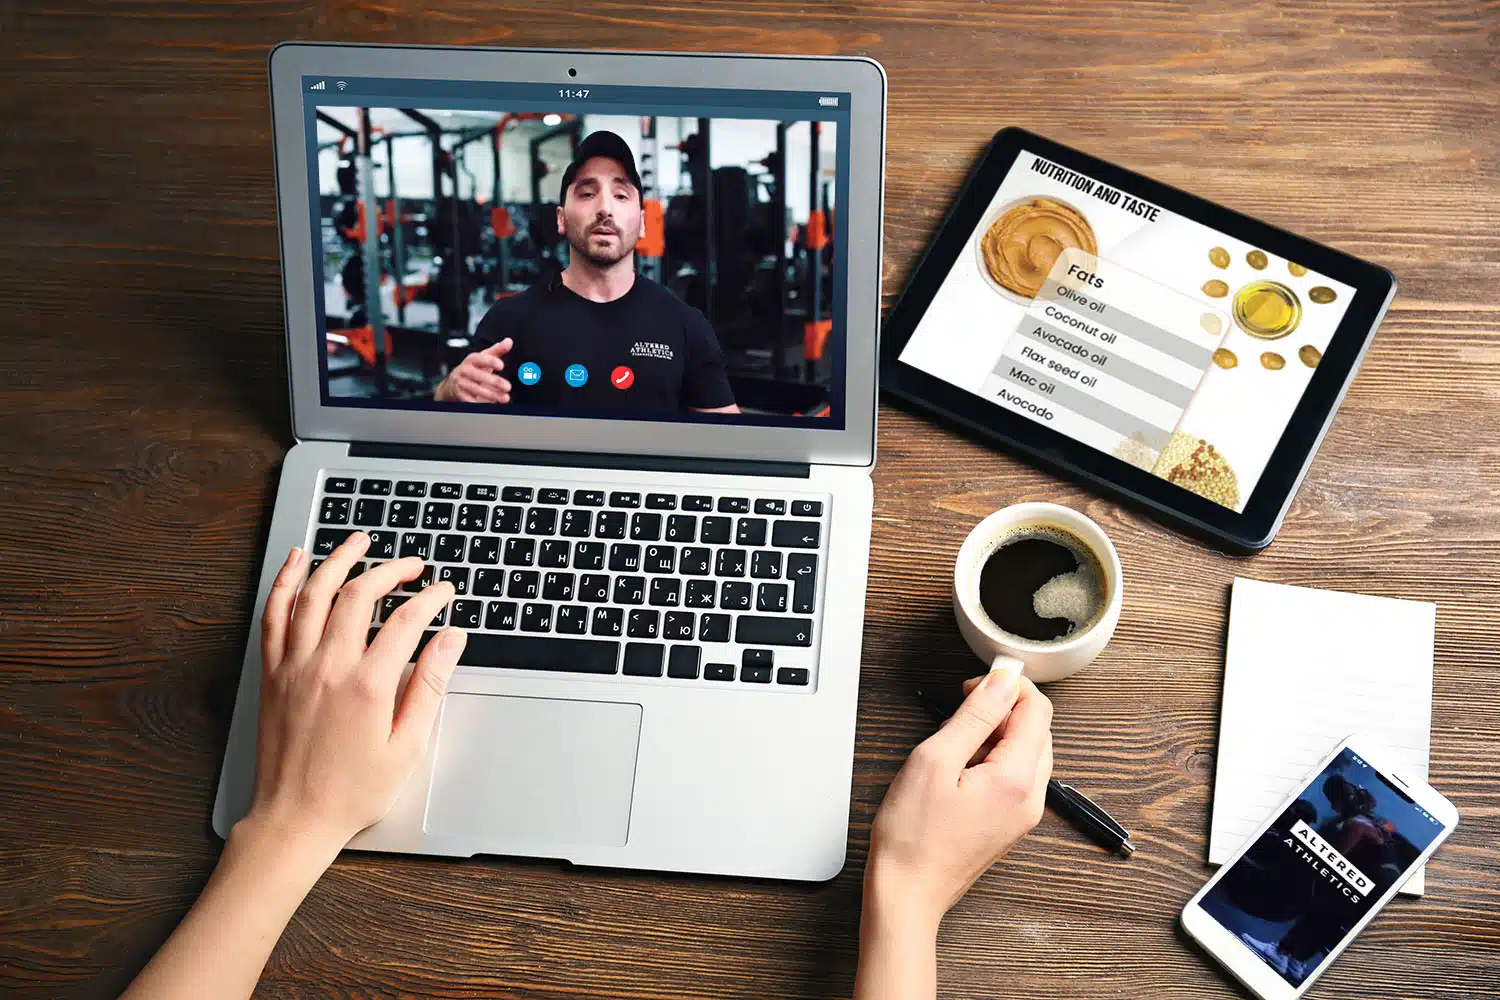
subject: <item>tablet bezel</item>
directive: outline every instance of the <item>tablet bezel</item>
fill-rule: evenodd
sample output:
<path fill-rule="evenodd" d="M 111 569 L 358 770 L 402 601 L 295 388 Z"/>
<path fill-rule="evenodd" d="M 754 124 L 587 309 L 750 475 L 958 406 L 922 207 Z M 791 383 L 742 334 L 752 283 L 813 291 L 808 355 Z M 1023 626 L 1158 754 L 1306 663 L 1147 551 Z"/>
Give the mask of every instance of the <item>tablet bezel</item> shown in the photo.
<path fill-rule="evenodd" d="M 1145 507 L 1174 526 L 1232 551 L 1254 552 L 1270 544 L 1396 290 L 1395 275 L 1385 269 L 1016 127 L 998 131 L 966 180 L 951 209 L 883 325 L 881 355 L 881 388 L 889 395 L 953 422 L 1105 492 Z M 900 354 L 969 240 L 994 194 L 1023 150 L 1040 156 L 1278 256 L 1295 261 L 1357 290 L 1243 511 L 1238 513 L 901 361 Z"/>

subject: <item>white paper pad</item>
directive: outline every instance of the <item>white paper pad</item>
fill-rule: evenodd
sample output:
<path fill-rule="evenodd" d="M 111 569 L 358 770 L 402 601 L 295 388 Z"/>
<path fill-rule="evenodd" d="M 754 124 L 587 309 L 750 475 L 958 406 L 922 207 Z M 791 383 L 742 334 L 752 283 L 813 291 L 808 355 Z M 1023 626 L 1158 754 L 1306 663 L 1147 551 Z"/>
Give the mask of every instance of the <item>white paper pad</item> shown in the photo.
<path fill-rule="evenodd" d="M 1280 585 L 1236 577 L 1232 588 L 1217 763 L 1208 860 L 1212 864 L 1224 863 L 1338 741 L 1355 731 L 1384 747 L 1400 772 L 1426 781 L 1428 774 L 1436 608 L 1435 604 Z M 1423 870 L 1418 869 L 1400 891 L 1420 896 L 1424 888 Z"/>

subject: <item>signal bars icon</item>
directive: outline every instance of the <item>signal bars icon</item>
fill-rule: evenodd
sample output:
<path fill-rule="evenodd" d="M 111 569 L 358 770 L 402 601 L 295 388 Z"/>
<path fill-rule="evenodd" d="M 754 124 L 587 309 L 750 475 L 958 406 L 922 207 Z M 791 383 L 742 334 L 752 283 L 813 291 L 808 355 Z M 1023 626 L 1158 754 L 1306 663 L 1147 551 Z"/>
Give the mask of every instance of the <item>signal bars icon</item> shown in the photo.
<path fill-rule="evenodd" d="M 311 85 L 310 90 L 317 91 L 327 90 L 326 81 L 319 81 L 318 83 Z"/>

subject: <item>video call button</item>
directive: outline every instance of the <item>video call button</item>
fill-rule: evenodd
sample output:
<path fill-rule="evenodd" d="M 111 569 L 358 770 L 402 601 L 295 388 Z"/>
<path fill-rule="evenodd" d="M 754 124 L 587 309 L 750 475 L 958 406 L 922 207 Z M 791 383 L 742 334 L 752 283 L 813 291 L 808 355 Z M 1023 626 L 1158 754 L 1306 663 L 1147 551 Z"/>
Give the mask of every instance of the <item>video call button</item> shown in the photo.
<path fill-rule="evenodd" d="M 541 369 L 539 365 L 533 362 L 525 362 L 520 367 L 518 371 L 518 377 L 521 382 L 526 385 L 534 385 L 540 381 L 541 375 Z"/>

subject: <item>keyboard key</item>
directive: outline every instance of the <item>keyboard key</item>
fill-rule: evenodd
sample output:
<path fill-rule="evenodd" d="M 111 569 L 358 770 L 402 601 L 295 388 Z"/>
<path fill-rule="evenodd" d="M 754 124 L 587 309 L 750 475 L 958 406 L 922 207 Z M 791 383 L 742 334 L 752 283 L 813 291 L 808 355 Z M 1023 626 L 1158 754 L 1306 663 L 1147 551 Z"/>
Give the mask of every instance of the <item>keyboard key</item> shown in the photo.
<path fill-rule="evenodd" d="M 610 548 L 610 554 L 609 567 L 612 572 L 636 572 L 640 570 L 640 547 L 634 544 L 622 543 L 615 543 Z"/>
<path fill-rule="evenodd" d="M 679 557 L 679 572 L 686 576 L 705 576 L 709 574 L 712 554 L 710 549 L 698 547 L 685 547 L 680 550 Z"/>
<path fill-rule="evenodd" d="M 767 649 L 747 649 L 742 652 L 742 666 L 771 666 L 774 662 L 774 651 Z"/>
<path fill-rule="evenodd" d="M 575 574 L 563 572 L 549 572 L 544 576 L 542 596 L 546 600 L 562 602 L 574 600 Z"/>
<path fill-rule="evenodd" d="M 566 537 L 586 538 L 590 535 L 592 524 L 592 512 L 571 508 L 563 512 L 560 527 L 560 534 Z"/>
<path fill-rule="evenodd" d="M 443 566 L 438 569 L 437 576 L 438 581 L 447 581 L 453 584 L 456 595 L 464 595 L 468 593 L 470 571 L 469 567 L 449 566 Z"/>
<path fill-rule="evenodd" d="M 595 518 L 595 538 L 624 539 L 626 531 L 627 515 L 619 511 L 601 511 Z"/>
<path fill-rule="evenodd" d="M 506 596 L 513 598 L 532 599 L 538 597 L 539 585 L 539 574 L 535 571 L 527 571 L 517 570 L 510 572 Z"/>
<path fill-rule="evenodd" d="M 635 676 L 658 677 L 662 676 L 664 648 L 659 644 L 649 643 L 626 643 L 623 661 L 623 674 L 627 676 Z"/>
<path fill-rule="evenodd" d="M 591 631 L 592 635 L 621 636 L 623 629 L 623 610 L 615 607 L 599 607 L 594 609 L 591 619 Z"/>
<path fill-rule="evenodd" d="M 533 489 L 526 487 L 506 487 L 502 490 L 501 498 L 506 504 L 531 503 L 533 499 Z"/>
<path fill-rule="evenodd" d="M 436 546 L 433 558 L 436 562 L 451 563 L 464 561 L 467 540 L 465 536 L 453 534 L 439 534 L 436 540 Z M 481 539 L 475 538 L 475 543 L 483 540 L 498 541 L 494 539 Z"/>
<path fill-rule="evenodd" d="M 595 570 L 602 569 L 604 564 L 605 546 L 602 542 L 585 542 L 581 541 L 575 544 L 573 562 L 574 568 L 581 570 Z"/>
<path fill-rule="evenodd" d="M 692 515 L 670 515 L 666 520 L 665 540 L 680 543 L 691 543 L 696 540 L 697 518 Z"/>
<path fill-rule="evenodd" d="M 320 507 L 319 522 L 325 524 L 345 524 L 349 522 L 351 507 L 351 500 L 346 497 L 324 497 Z"/>
<path fill-rule="evenodd" d="M 330 477 L 325 480 L 324 493 L 351 494 L 355 492 L 355 480 L 351 477 Z"/>
<path fill-rule="evenodd" d="M 521 530 L 523 511 L 521 507 L 498 505 L 493 508 L 490 526 L 490 532 L 498 534 L 515 534 Z"/>
<path fill-rule="evenodd" d="M 555 533 L 558 512 L 554 508 L 534 507 L 528 510 L 525 530 L 528 535 L 551 535 Z"/>
<path fill-rule="evenodd" d="M 485 622 L 485 628 L 490 630 L 507 631 L 512 631 L 516 628 L 518 611 L 516 603 L 508 601 L 490 601 L 487 606 Z M 469 641 L 474 641 L 472 635 Z"/>
<path fill-rule="evenodd" d="M 788 554 L 786 572 L 787 578 L 793 581 L 793 612 L 797 614 L 810 614 L 814 611 L 817 565 L 818 555 L 811 553 L 798 553 Z"/>
<path fill-rule="evenodd" d="M 747 553 L 742 549 L 725 548 L 718 550 L 715 563 L 715 575 L 721 577 L 743 577 L 745 573 Z"/>
<path fill-rule="evenodd" d="M 413 556 L 426 560 L 431 556 L 432 535 L 421 532 L 405 532 L 401 535 L 400 554 L 402 558 Z"/>
<path fill-rule="evenodd" d="M 745 665 L 741 667 L 740 680 L 743 682 L 765 684 L 770 684 L 772 677 L 772 668 L 768 666 L 757 666 Z"/>
<path fill-rule="evenodd" d="M 598 674 L 615 674 L 620 643 L 588 639 L 498 634 L 481 632 L 471 634 L 459 661 L 461 665 L 543 671 Z M 430 635 L 424 635 L 423 642 L 430 641 Z"/>
<path fill-rule="evenodd" d="M 667 677 L 677 679 L 697 679 L 699 670 L 700 650 L 697 646 L 675 645 L 669 648 L 668 656 Z"/>
<path fill-rule="evenodd" d="M 603 506 L 605 498 L 602 491 L 594 490 L 575 490 L 573 496 L 573 503 L 578 506 L 585 507 L 596 507 Z"/>
<path fill-rule="evenodd" d="M 466 629 L 480 629 L 484 606 L 483 602 L 475 600 L 457 600 L 452 603 L 450 622 L 454 627 Z"/>
<path fill-rule="evenodd" d="M 409 600 L 408 596 L 397 594 L 388 594 L 382 598 L 379 607 L 379 618 L 381 622 L 389 621 L 392 614 Z"/>
<path fill-rule="evenodd" d="M 750 575 L 755 578 L 762 579 L 777 579 L 781 578 L 782 558 L 782 553 L 774 550 L 759 550 L 752 553 Z"/>
<path fill-rule="evenodd" d="M 564 540 L 556 539 L 546 539 L 542 541 L 538 561 L 540 566 L 552 568 L 566 568 L 568 563 L 570 543 Z"/>
<path fill-rule="evenodd" d="M 634 638 L 642 638 L 653 639 L 658 637 L 659 613 L 654 610 L 635 609 L 629 612 L 627 624 L 627 636 Z"/>
<path fill-rule="evenodd" d="M 492 536 L 476 536 L 470 540 L 468 561 L 475 564 L 486 565 L 496 565 L 499 561 L 500 539 Z"/>
<path fill-rule="evenodd" d="M 417 498 L 425 497 L 427 493 L 427 486 L 425 482 L 409 481 L 398 481 L 396 485 L 396 495 L 400 497 Z"/>
<path fill-rule="evenodd" d="M 543 632 L 550 631 L 551 627 L 552 607 L 546 604 L 534 603 L 526 603 L 522 610 L 520 629 L 525 632 Z"/>
<path fill-rule="evenodd" d="M 720 607 L 727 610 L 748 610 L 750 606 L 752 585 L 748 582 L 740 582 L 726 581 L 721 585 L 720 602 Z"/>
<path fill-rule="evenodd" d="M 427 530 L 447 531 L 453 527 L 453 521 L 454 505 L 450 503 L 430 502 L 425 505 L 422 521 L 422 527 Z"/>
<path fill-rule="evenodd" d="M 480 532 L 485 531 L 489 520 L 490 507 L 486 504 L 464 503 L 459 506 L 457 524 L 459 530 L 467 532 Z"/>
<path fill-rule="evenodd" d="M 644 602 L 645 582 L 643 577 L 635 576 L 617 576 L 614 582 L 613 603 L 621 605 L 639 605 Z"/>
<path fill-rule="evenodd" d="M 743 517 L 738 520 L 736 529 L 735 544 L 743 546 L 757 546 L 764 545 L 766 535 L 767 523 L 764 519 Z"/>
<path fill-rule="evenodd" d="M 420 513 L 421 504 L 413 500 L 397 500 L 390 502 L 386 524 L 390 527 L 415 527 Z"/>
<path fill-rule="evenodd" d="M 694 635 L 696 615 L 692 612 L 675 611 L 665 613 L 662 628 L 662 638 L 669 640 L 691 641 Z"/>
<path fill-rule="evenodd" d="M 383 479 L 362 479 L 360 485 L 360 493 L 375 496 L 389 496 L 392 491 L 392 481 Z"/>
<path fill-rule="evenodd" d="M 682 497 L 681 508 L 686 511 L 707 512 L 713 510 L 713 501 L 711 497 L 702 495 L 689 495 Z"/>
<path fill-rule="evenodd" d="M 787 611 L 788 587 L 784 584 L 761 583 L 757 589 L 756 604 L 756 610 L 762 612 L 779 613 Z"/>
<path fill-rule="evenodd" d="M 791 514 L 795 517 L 818 517 L 822 515 L 823 507 L 822 502 L 816 501 L 797 500 L 791 502 Z"/>
<path fill-rule="evenodd" d="M 371 543 L 366 553 L 367 557 L 376 560 L 389 560 L 395 558 L 397 539 L 397 533 L 389 531 L 370 531 Z"/>
<path fill-rule="evenodd" d="M 630 536 L 633 540 L 654 541 L 660 538 L 662 514 L 642 512 L 631 516 Z"/>
<path fill-rule="evenodd" d="M 381 526 L 384 522 L 386 504 L 384 500 L 365 498 L 361 498 L 355 502 L 354 511 L 354 524 L 361 526 Z"/>
<path fill-rule="evenodd" d="M 722 663 L 707 663 L 704 668 L 704 676 L 705 680 L 731 681 L 735 680 L 735 669 L 732 664 Z"/>
<path fill-rule="evenodd" d="M 504 564 L 514 566 L 532 566 L 534 561 L 535 542 L 532 538 L 512 537 L 505 540 L 504 553 Z"/>
<path fill-rule="evenodd" d="M 776 680 L 777 684 L 806 686 L 809 681 L 809 671 L 805 668 L 781 667 L 776 670 Z"/>
<path fill-rule="evenodd" d="M 580 579 L 578 587 L 578 600 L 594 603 L 602 603 L 608 600 L 609 592 L 609 577 L 605 574 L 583 574 Z"/>
<path fill-rule="evenodd" d="M 786 513 L 786 501 L 778 499 L 757 499 L 754 503 L 754 510 L 755 514 L 775 515 L 779 516 Z"/>
<path fill-rule="evenodd" d="M 589 617 L 589 609 L 581 605 L 563 605 L 556 608 L 554 620 L 554 632 L 561 634 L 583 635 L 586 631 Z"/>
<path fill-rule="evenodd" d="M 714 581 L 703 579 L 687 580 L 685 606 L 693 608 L 713 608 L 715 604 L 715 598 L 717 587 Z"/>
<path fill-rule="evenodd" d="M 679 600 L 681 581 L 674 577 L 655 577 L 650 582 L 648 603 L 654 606 L 663 607 L 677 607 Z"/>
<path fill-rule="evenodd" d="M 466 498 L 471 500 L 490 501 L 496 500 L 498 496 L 498 490 L 496 486 L 488 484 L 472 484 L 467 487 L 465 494 Z"/>
<path fill-rule="evenodd" d="M 424 567 L 422 572 L 417 578 L 402 584 L 402 589 L 408 592 L 415 593 L 424 589 L 435 581 L 436 567 L 429 564 Z"/>
<path fill-rule="evenodd" d="M 669 545 L 649 545 L 645 547 L 644 568 L 647 573 L 658 574 L 668 574 L 674 571 L 676 559 L 676 548 Z"/>
<path fill-rule="evenodd" d="M 458 483 L 440 482 L 432 484 L 432 496 L 438 499 L 455 500 L 462 498 L 462 487 Z"/>
<path fill-rule="evenodd" d="M 724 614 L 705 613 L 700 616 L 699 627 L 699 640 L 703 642 L 716 642 L 721 643 L 729 641 L 731 616 Z"/>
<path fill-rule="evenodd" d="M 762 617 L 742 615 L 736 620 L 735 641 L 742 644 L 801 646 L 810 646 L 813 629 L 811 619 L 791 617 Z"/>
<path fill-rule="evenodd" d="M 609 493 L 609 505 L 613 508 L 638 508 L 641 503 L 640 493 L 619 491 Z"/>
<path fill-rule="evenodd" d="M 801 548 L 816 549 L 819 545 L 821 525 L 817 522 L 779 520 L 774 523 L 772 533 L 772 544 L 777 547 L 786 548 Z"/>
<path fill-rule="evenodd" d="M 354 564 L 347 576 L 346 580 L 352 580 L 364 573 L 368 567 L 367 562 L 361 561 Z"/>
<path fill-rule="evenodd" d="M 327 556 L 352 533 L 350 529 L 322 528 L 315 533 L 312 549 L 312 556 Z"/>
<path fill-rule="evenodd" d="M 673 494 L 651 493 L 645 497 L 645 505 L 648 510 L 675 510 L 677 506 L 677 499 Z"/>
<path fill-rule="evenodd" d="M 545 488 L 538 491 L 537 502 L 546 505 L 566 505 L 568 501 L 569 491 L 561 488 Z"/>
<path fill-rule="evenodd" d="M 499 569 L 481 569 L 475 571 L 473 579 L 472 593 L 477 596 L 490 597 L 503 596 L 503 588 L 506 571 Z"/>
<path fill-rule="evenodd" d="M 710 516 L 702 519 L 700 540 L 706 544 L 724 544 L 730 542 L 732 527 L 732 521 L 729 517 Z"/>
<path fill-rule="evenodd" d="M 750 508 L 748 497 L 720 497 L 717 506 L 718 512 L 740 514 L 749 512 Z"/>

